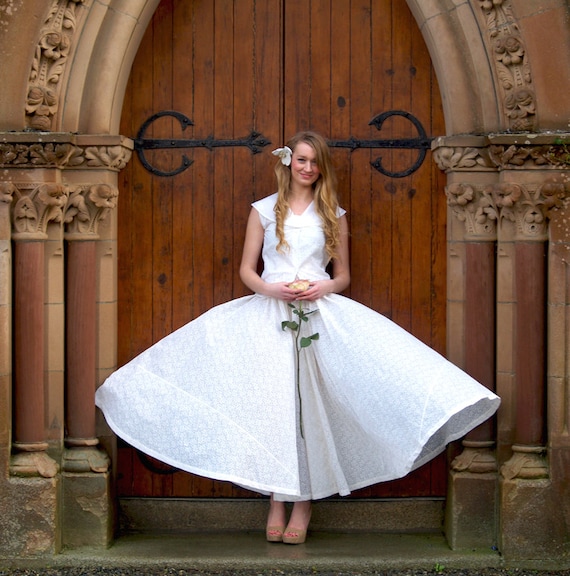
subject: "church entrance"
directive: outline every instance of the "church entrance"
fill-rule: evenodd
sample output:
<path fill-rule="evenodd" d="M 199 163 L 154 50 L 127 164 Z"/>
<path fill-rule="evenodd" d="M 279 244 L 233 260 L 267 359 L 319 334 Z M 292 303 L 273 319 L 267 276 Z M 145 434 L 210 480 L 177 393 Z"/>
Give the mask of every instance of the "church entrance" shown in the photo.
<path fill-rule="evenodd" d="M 120 176 L 119 220 L 118 359 L 120 366 L 161 338 L 218 303 L 247 294 L 237 274 L 250 203 L 274 192 L 273 150 L 300 129 L 315 129 L 330 140 L 338 174 L 340 200 L 349 215 L 352 285 L 345 294 L 387 316 L 442 353 L 445 349 L 446 275 L 446 207 L 443 176 L 432 162 L 428 136 L 444 134 L 443 116 L 436 79 L 424 41 L 404 0 L 162 0 L 140 47 L 129 79 L 120 132 L 137 139 L 137 154 Z M 254 497 L 258 496 L 227 483 L 209 480 L 170 468 L 119 442 L 117 492 L 119 497 Z M 354 498 L 416 497 L 438 498 L 446 495 L 446 458 L 442 456 L 403 479 L 355 492 Z"/>

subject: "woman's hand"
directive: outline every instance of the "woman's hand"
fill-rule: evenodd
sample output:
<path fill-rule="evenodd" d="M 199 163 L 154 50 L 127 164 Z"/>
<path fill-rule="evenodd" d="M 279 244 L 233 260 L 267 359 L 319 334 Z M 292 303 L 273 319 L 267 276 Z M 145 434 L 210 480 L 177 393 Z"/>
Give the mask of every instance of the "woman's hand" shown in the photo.
<path fill-rule="evenodd" d="M 334 280 L 320 280 L 318 281 L 310 282 L 309 287 L 305 290 L 301 291 L 297 291 L 295 300 L 314 301 L 334 291 Z"/>
<path fill-rule="evenodd" d="M 286 282 L 279 282 L 277 283 L 266 283 L 260 291 L 264 295 L 288 302 L 292 302 L 296 300 L 301 291 L 290 287 L 290 283 Z"/>

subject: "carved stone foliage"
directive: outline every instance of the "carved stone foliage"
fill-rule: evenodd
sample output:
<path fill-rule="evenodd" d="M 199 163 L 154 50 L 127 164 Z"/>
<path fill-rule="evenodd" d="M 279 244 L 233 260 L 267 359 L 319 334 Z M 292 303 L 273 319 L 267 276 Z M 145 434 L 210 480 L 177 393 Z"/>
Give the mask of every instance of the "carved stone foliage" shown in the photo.
<path fill-rule="evenodd" d="M 77 26 L 76 9 L 79 4 L 83 4 L 85 0 L 52 0 L 50 9 L 37 45 L 29 77 L 28 90 L 26 105 L 27 125 L 34 130 L 51 131 L 54 116 L 57 112 L 59 104 L 59 85 L 67 64 L 75 31 Z"/>
<path fill-rule="evenodd" d="M 0 166 L 23 168 L 31 167 L 62 168 L 103 168 L 118 171 L 122 170 L 130 159 L 132 152 L 129 148 L 121 145 L 107 146 L 82 146 L 67 142 L 63 143 L 45 142 L 23 143 L 10 143 L 2 142 L 0 146 Z"/>
<path fill-rule="evenodd" d="M 512 0 L 478 0 L 485 17 L 492 61 L 494 62 L 496 72 L 499 84 L 503 91 L 503 100 L 504 112 L 509 124 L 508 129 L 515 131 L 526 131 L 534 129 L 536 116 L 536 102 L 528 58 L 521 34 L 512 10 Z"/>
<path fill-rule="evenodd" d="M 567 184 L 552 179 L 539 186 L 524 185 L 516 183 L 499 183 L 492 185 L 477 185 L 466 183 L 455 183 L 445 187 L 448 204 L 457 218 L 465 224 L 467 236 L 495 238 L 497 227 L 505 220 L 511 222 L 515 225 L 518 236 L 529 239 L 540 239 L 546 237 L 548 219 L 552 210 L 561 206 L 570 192 Z"/>
<path fill-rule="evenodd" d="M 493 145 L 489 147 L 489 156 L 491 160 L 498 168 L 505 169 L 530 168 L 544 168 L 550 166 L 555 167 L 561 165 L 557 159 L 559 154 L 558 150 L 559 146 L 551 145 L 534 146 L 516 145 Z"/>
<path fill-rule="evenodd" d="M 118 190 L 107 184 L 96 184 L 77 187 L 71 190 L 65 212 L 64 220 L 67 227 L 66 234 L 68 238 L 72 236 L 81 236 L 96 235 L 98 223 L 105 219 L 110 210 L 116 207 L 118 195 Z"/>
<path fill-rule="evenodd" d="M 495 165 L 490 159 L 487 148 L 483 148 L 464 146 L 443 146 L 436 148 L 433 152 L 433 157 L 438 166 L 444 172 L 460 170 L 489 169 L 495 169 Z"/>
<path fill-rule="evenodd" d="M 485 237 L 493 240 L 496 236 L 496 229 L 498 217 L 498 211 L 491 192 L 488 187 L 464 183 L 457 183 L 447 186 L 445 190 L 448 204 L 456 217 L 465 224 L 466 232 L 469 236 Z"/>
<path fill-rule="evenodd" d="M 0 202 L 3 202 L 9 204 L 13 201 L 13 195 L 16 189 L 16 187 L 10 182 L 0 182 Z"/>
<path fill-rule="evenodd" d="M 67 200 L 68 191 L 64 185 L 55 183 L 35 184 L 19 185 L 15 187 L 12 208 L 12 219 L 13 237 L 36 238 L 42 238 L 46 236 L 48 222 L 63 222 L 63 213 Z"/>
<path fill-rule="evenodd" d="M 530 134 L 528 144 L 492 144 L 488 146 L 477 147 L 463 146 L 443 146 L 436 148 L 433 152 L 433 157 L 439 168 L 444 172 L 461 171 L 468 171 L 538 169 L 558 169 L 567 167 L 570 163 L 570 152 L 565 144 L 550 144 L 532 145 L 530 139 L 534 137 Z"/>
<path fill-rule="evenodd" d="M 98 225 L 117 204 L 118 192 L 117 188 L 105 183 L 72 186 L 56 183 L 27 184 L 0 183 L 0 195 L 11 199 L 12 235 L 15 239 L 33 238 L 38 239 L 46 237 L 48 223 L 55 222 L 66 225 L 67 232 L 66 236 L 75 238 L 96 235 Z"/>

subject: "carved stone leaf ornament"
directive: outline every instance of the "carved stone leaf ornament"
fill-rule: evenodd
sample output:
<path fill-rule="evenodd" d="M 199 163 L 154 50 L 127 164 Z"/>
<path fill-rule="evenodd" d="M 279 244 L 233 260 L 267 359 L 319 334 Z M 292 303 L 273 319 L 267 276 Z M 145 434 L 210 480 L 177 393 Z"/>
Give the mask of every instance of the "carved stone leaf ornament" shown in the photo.
<path fill-rule="evenodd" d="M 74 235 L 96 235 L 98 223 L 105 219 L 109 212 L 116 207 L 118 195 L 118 190 L 112 186 L 105 184 L 93 184 L 95 185 L 76 187 L 71 193 L 65 211 L 64 221 L 67 226 L 67 236 Z"/>
<path fill-rule="evenodd" d="M 93 167 L 105 167 L 120 170 L 125 167 L 130 157 L 125 154 L 125 148 L 121 146 L 111 146 L 107 147 L 103 146 L 101 147 L 87 147 L 85 150 L 85 156 L 88 166 Z"/>
<path fill-rule="evenodd" d="M 9 204 L 12 202 L 14 193 L 15 193 L 16 189 L 15 185 L 13 183 L 4 181 L 0 181 L 0 202 Z"/>
<path fill-rule="evenodd" d="M 434 150 L 434 159 L 441 170 L 446 171 L 463 168 L 488 167 L 492 166 L 485 154 L 484 149 L 469 147 L 441 147 Z"/>
<path fill-rule="evenodd" d="M 446 187 L 447 202 L 456 217 L 465 224 L 466 234 L 474 236 L 493 236 L 496 232 L 496 228 L 503 220 L 515 224 L 518 235 L 529 239 L 547 235 L 548 220 L 552 210 L 562 206 L 569 191 L 565 183 L 553 179 L 540 186 L 532 187 L 514 183 L 501 183 L 485 186 L 478 186 L 465 183 L 455 183 Z"/>
<path fill-rule="evenodd" d="M 76 9 L 78 4 L 83 4 L 85 0 L 53 0 L 36 48 L 29 76 L 29 81 L 26 105 L 26 111 L 28 126 L 35 130 L 48 131 L 52 129 L 53 119 L 59 109 L 59 85 L 67 64 L 72 45 L 72 40 L 77 26 Z"/>
<path fill-rule="evenodd" d="M 44 236 L 49 222 L 63 222 L 63 212 L 67 199 L 67 188 L 63 184 L 42 184 L 32 189 L 30 193 L 25 193 L 22 189 L 16 188 L 16 200 L 12 209 L 13 228 L 16 234 L 35 235 Z"/>
<path fill-rule="evenodd" d="M 34 167 L 83 168 L 106 168 L 118 171 L 123 169 L 131 158 L 132 151 L 124 146 L 77 146 L 71 143 L 36 142 L 36 143 L 9 144 L 5 143 L 0 144 L 0 166 L 8 167 L 13 166 L 23 167 L 27 166 Z"/>
<path fill-rule="evenodd" d="M 501 86 L 504 91 L 504 112 L 509 125 L 509 129 L 515 131 L 531 131 L 535 128 L 536 104 L 534 92 L 532 88 L 532 75 L 526 51 L 512 8 L 512 0 L 479 0 L 481 8 L 485 16 L 489 41 L 489 48 L 491 59 L 495 64 L 495 70 Z"/>
<path fill-rule="evenodd" d="M 461 183 L 455 183 L 445 188 L 448 204 L 459 221 L 464 222 L 467 234 L 475 236 L 493 237 L 496 233 L 496 227 L 499 216 L 491 191 L 488 187 L 484 187 Z"/>

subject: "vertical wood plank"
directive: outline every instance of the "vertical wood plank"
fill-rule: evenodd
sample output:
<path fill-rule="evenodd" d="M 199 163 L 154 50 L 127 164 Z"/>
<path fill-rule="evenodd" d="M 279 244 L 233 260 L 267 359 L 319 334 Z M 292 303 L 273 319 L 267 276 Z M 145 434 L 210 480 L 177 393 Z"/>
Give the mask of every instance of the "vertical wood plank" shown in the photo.
<path fill-rule="evenodd" d="M 356 300 L 368 306 L 372 305 L 372 283 L 371 264 L 375 256 L 373 252 L 371 218 L 372 207 L 370 158 L 371 154 L 369 150 L 358 150 L 352 153 L 350 171 L 351 201 L 350 207 L 351 221 L 351 267 L 352 277 L 351 296 Z M 370 89 L 363 90 L 363 86 L 371 86 L 372 81 L 371 58 L 371 0 L 353 0 L 351 17 L 350 76 L 351 98 L 351 135 L 359 139 L 368 139 L 373 136 L 369 126 L 371 103 Z"/>
<path fill-rule="evenodd" d="M 310 20 L 311 24 L 310 35 L 310 50 L 306 64 L 310 70 L 311 90 L 310 127 L 328 139 L 330 133 L 331 111 L 331 6 L 330 0 L 310 0 Z"/>
<path fill-rule="evenodd" d="M 393 240 L 392 236 L 395 184 L 393 180 L 370 168 L 372 184 L 372 212 L 371 216 L 372 224 L 373 252 L 374 256 L 371 263 L 372 305 L 374 309 L 390 318 L 393 314 L 392 304 Z M 378 0 L 373 4 L 372 37 L 372 93 L 370 119 L 380 113 L 393 109 L 392 100 L 393 57 L 392 34 L 392 0 Z M 383 166 L 390 168 L 391 151 L 379 149 L 372 152 L 371 159 L 382 158 Z M 372 138 L 389 138 L 393 137 L 390 122 L 382 130 L 372 129 Z"/>
<path fill-rule="evenodd" d="M 351 19 L 350 0 L 336 0 L 331 11 L 331 28 L 330 41 L 331 45 L 330 74 L 331 92 L 329 97 L 331 102 L 330 108 L 331 112 L 330 128 L 328 136 L 331 140 L 342 140 L 352 133 L 350 121 L 351 101 L 350 70 L 351 63 L 350 54 L 350 45 Z M 351 158 L 351 153 L 350 149 L 332 148 L 333 163 L 337 172 L 339 204 L 348 211 L 349 230 L 352 216 L 350 212 L 351 200 L 350 172 Z M 351 296 L 351 285 L 343 294 Z"/>
<path fill-rule="evenodd" d="M 214 191 L 214 157 L 206 148 L 195 151 L 195 161 L 192 172 L 193 178 L 194 206 L 192 237 L 194 267 L 192 271 L 193 279 L 193 304 L 192 317 L 196 317 L 214 305 L 213 269 Z M 214 135 L 214 110 L 212 104 L 215 98 L 214 71 L 214 41 L 215 35 L 214 2 L 194 2 L 193 32 L 194 36 L 194 75 L 193 79 L 194 101 L 193 117 L 195 121 L 194 133 L 196 138 L 206 138 Z"/>
<path fill-rule="evenodd" d="M 152 212 L 153 216 L 152 239 L 153 278 L 152 282 L 153 296 L 153 343 L 172 332 L 172 254 L 173 250 L 171 225 L 173 213 L 172 206 L 172 178 L 154 178 L 152 184 Z M 172 60 L 173 12 L 172 0 L 163 0 L 156 11 L 153 23 L 154 30 L 153 71 L 153 81 L 151 87 L 153 95 L 153 110 L 172 109 L 172 79 L 173 75 Z M 153 125 L 153 136 L 160 138 L 172 137 L 172 119 L 165 118 Z M 159 165 L 168 164 L 168 160 L 172 155 L 164 150 L 155 155 L 155 160 Z"/>
<path fill-rule="evenodd" d="M 284 98 L 284 138 L 288 139 L 297 132 L 311 128 L 311 78 L 312 72 L 310 64 L 311 60 L 311 20 L 310 3 L 305 0 L 286 0 L 285 4 L 284 27 L 284 78 L 283 82 Z"/>
<path fill-rule="evenodd" d="M 412 204 L 410 197 L 410 176 L 391 183 L 393 190 L 393 206 L 392 243 L 393 248 L 392 263 L 392 319 L 407 330 L 411 330 L 411 269 L 413 264 L 411 254 Z M 392 31 L 393 45 L 392 108 L 400 110 L 411 110 L 410 86 L 411 82 L 410 60 L 411 42 L 410 37 L 411 33 L 409 25 L 411 16 L 408 10 L 404 10 L 405 0 L 396 0 L 392 14 Z M 411 155 L 409 150 L 394 150 L 391 155 L 394 169 L 409 166 Z M 410 124 L 402 119 L 396 118 L 392 124 L 394 137 L 401 138 L 412 136 Z"/>
<path fill-rule="evenodd" d="M 242 0 L 234 3 L 234 24 L 233 45 L 234 59 L 233 63 L 234 93 L 233 105 L 234 111 L 234 133 L 236 137 L 242 138 L 254 131 L 255 73 L 254 75 L 255 55 L 256 6 L 254 0 Z M 231 200 L 231 220 L 232 234 L 229 242 L 232 247 L 231 257 L 227 265 L 230 275 L 228 282 L 231 286 L 230 298 L 236 298 L 249 292 L 238 277 L 247 219 L 249 213 L 253 186 L 253 176 L 254 156 L 247 148 L 235 148 L 232 153 L 234 172 L 227 192 Z"/>
<path fill-rule="evenodd" d="M 193 286 L 194 252 L 192 246 L 192 232 L 194 228 L 195 206 L 194 202 L 193 175 L 193 166 L 172 180 L 172 240 L 174 249 L 172 255 L 172 291 L 173 295 L 172 312 L 172 328 L 177 329 L 192 319 L 193 301 Z M 194 51 L 194 20 L 193 3 L 182 0 L 177 0 L 174 5 L 173 20 L 172 56 L 173 60 L 173 109 L 186 114 L 194 123 L 198 120 L 193 116 L 194 102 L 194 82 L 193 73 Z M 182 153 L 193 161 L 195 154 L 192 150 L 176 151 L 174 165 L 179 166 L 182 161 Z M 194 134 L 193 127 L 188 127 L 184 132 L 175 124 L 175 134 L 181 138 L 191 138 Z"/>
<path fill-rule="evenodd" d="M 290 134 L 284 131 L 285 104 L 286 96 L 284 88 L 284 65 L 285 57 L 283 52 L 284 38 L 284 0 L 255 0 L 254 61 L 254 95 L 253 109 L 255 130 L 262 133 L 272 144 L 253 157 L 253 189 L 248 191 L 250 202 L 259 199 L 275 192 L 275 178 L 274 173 L 275 157 L 270 154 L 272 149 L 283 146 Z"/>
<path fill-rule="evenodd" d="M 434 234 L 433 235 L 432 206 L 434 197 L 439 191 L 433 187 L 431 165 L 425 161 L 420 169 L 410 177 L 410 183 L 412 214 L 411 232 L 412 242 L 412 275 L 411 330 L 413 334 L 429 345 L 431 341 L 432 258 Z M 418 28 L 410 25 L 411 32 L 411 111 L 420 121 L 426 130 L 431 130 L 431 100 L 424 95 L 431 93 L 431 81 L 430 58 Z M 414 22 L 410 14 L 410 24 Z"/>
<path fill-rule="evenodd" d="M 131 284 L 127 287 L 130 303 L 130 314 L 127 320 L 129 327 L 129 354 L 121 363 L 125 362 L 145 349 L 152 344 L 152 319 L 147 312 L 152 309 L 152 290 L 148 290 L 152 283 L 152 245 L 152 177 L 135 157 L 132 164 L 132 175 L 130 204 L 123 207 L 121 203 L 122 194 L 119 194 L 119 229 L 128 229 L 128 252 L 121 253 L 123 243 L 119 243 L 119 266 L 132 266 L 137 273 L 133 273 Z M 145 70 L 152 61 L 154 34 L 154 26 L 149 26 L 133 67 L 131 82 L 133 98 L 130 110 L 132 121 L 130 134 L 136 134 L 141 123 L 154 112 L 154 107 L 148 74 Z M 119 316 L 123 312 L 119 304 Z M 119 290 L 119 295 L 124 291 Z"/>

